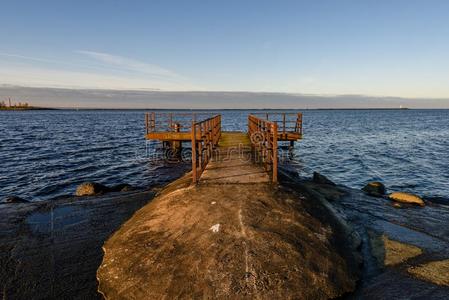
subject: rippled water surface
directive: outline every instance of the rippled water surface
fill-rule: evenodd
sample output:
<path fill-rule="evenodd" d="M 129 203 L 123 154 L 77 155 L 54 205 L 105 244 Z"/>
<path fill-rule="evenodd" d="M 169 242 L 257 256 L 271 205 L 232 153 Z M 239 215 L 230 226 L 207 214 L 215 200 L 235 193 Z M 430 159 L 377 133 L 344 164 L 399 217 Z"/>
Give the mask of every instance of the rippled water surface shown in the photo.
<path fill-rule="evenodd" d="M 77 184 L 86 181 L 95 181 L 110 185 L 120 183 L 128 183 L 136 186 L 145 187 L 168 181 L 189 169 L 189 164 L 172 164 L 148 155 L 154 145 L 148 148 L 144 139 L 144 111 L 51 111 L 0 112 L 0 198 L 9 195 L 16 195 L 32 200 L 41 200 L 74 192 Z M 428 197 L 440 197 L 447 200 L 449 193 L 449 110 L 305 110 L 304 115 L 304 139 L 295 145 L 295 158 L 289 163 L 300 171 L 302 175 L 309 175 L 314 171 L 318 171 L 330 177 L 335 182 L 358 188 L 372 180 L 381 180 L 390 189 L 410 191 Z M 222 111 L 223 130 L 246 130 L 248 111 L 228 111 Z"/>

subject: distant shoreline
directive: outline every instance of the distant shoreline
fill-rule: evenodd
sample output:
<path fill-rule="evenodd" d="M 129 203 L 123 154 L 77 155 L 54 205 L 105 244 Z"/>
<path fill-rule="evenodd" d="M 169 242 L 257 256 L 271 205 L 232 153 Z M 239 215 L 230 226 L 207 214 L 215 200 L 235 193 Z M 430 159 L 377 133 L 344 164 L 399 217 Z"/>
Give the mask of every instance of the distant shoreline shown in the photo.
<path fill-rule="evenodd" d="M 0 107 L 0 111 L 20 111 L 37 110 L 59 110 L 58 108 L 54 108 L 38 107 Z"/>
<path fill-rule="evenodd" d="M 384 111 L 398 111 L 421 110 L 449 110 L 449 108 L 240 108 L 236 109 L 230 108 L 197 108 L 193 109 L 185 108 L 65 108 L 61 107 L 57 108 L 41 107 L 15 108 L 3 107 L 0 110 L 1 111 L 15 111 L 38 110 L 55 110 L 78 111 L 193 111 L 191 112 L 200 111 L 269 111 L 273 112 L 282 111 Z"/>
<path fill-rule="evenodd" d="M 198 111 L 269 111 L 273 112 L 282 111 L 315 111 L 320 110 L 345 111 L 352 110 L 356 111 L 375 110 L 406 110 L 449 110 L 449 108 L 383 108 L 240 108 L 236 109 L 230 108 L 197 108 L 193 109 L 185 108 L 44 108 L 51 110 L 59 110 L 82 111 L 127 111 L 125 110 L 132 111 L 193 111 L 191 112 Z"/>

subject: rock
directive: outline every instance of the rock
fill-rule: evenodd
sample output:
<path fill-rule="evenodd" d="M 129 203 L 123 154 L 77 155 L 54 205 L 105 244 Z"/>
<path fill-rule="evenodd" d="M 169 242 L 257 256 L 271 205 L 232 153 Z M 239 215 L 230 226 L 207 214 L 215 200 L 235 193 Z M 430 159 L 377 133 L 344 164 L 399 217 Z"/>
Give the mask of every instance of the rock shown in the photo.
<path fill-rule="evenodd" d="M 333 185 L 334 187 L 336 184 L 323 175 L 317 172 L 314 172 L 313 175 L 313 182 L 321 184 Z"/>
<path fill-rule="evenodd" d="M 449 259 L 437 261 L 430 262 L 420 266 L 414 267 L 410 267 L 408 270 L 409 273 L 419 278 L 424 280 L 429 281 L 438 285 L 449 286 Z"/>
<path fill-rule="evenodd" d="M 184 179 L 180 179 L 166 188 L 151 202 L 140 210 L 116 231 L 103 246 L 104 254 L 103 261 L 97 272 L 99 290 L 106 299 L 191 299 L 202 298 L 225 299 L 332 299 L 354 290 L 357 279 L 353 255 L 347 252 L 341 253 L 347 248 L 340 248 L 342 243 L 348 245 L 349 241 L 344 239 L 338 240 L 337 230 L 306 212 L 304 203 L 312 201 L 298 201 L 300 195 L 282 187 L 274 191 L 269 183 L 207 185 L 191 186 L 191 177 L 186 176 L 188 186 L 184 187 Z M 210 205 L 211 201 L 216 201 L 215 205 Z"/>
<path fill-rule="evenodd" d="M 398 208 L 402 208 L 402 205 L 400 203 L 394 202 L 392 205 L 393 207 Z"/>
<path fill-rule="evenodd" d="M 385 251 L 384 264 L 385 266 L 389 266 L 396 265 L 405 261 L 409 259 L 417 256 L 422 254 L 422 250 L 419 248 L 413 245 L 403 243 L 389 239 L 387 235 L 383 235 L 382 238 L 384 246 Z"/>
<path fill-rule="evenodd" d="M 105 193 L 110 191 L 111 190 L 107 187 L 101 184 L 92 182 L 87 182 L 81 184 L 77 187 L 75 195 L 78 196 L 91 196 Z"/>
<path fill-rule="evenodd" d="M 110 189 L 111 192 L 123 192 L 132 191 L 136 189 L 131 185 L 124 183 L 123 184 L 119 184 L 112 187 Z"/>
<path fill-rule="evenodd" d="M 7 197 L 3 199 L 1 203 L 27 203 L 30 202 L 26 200 L 17 196 L 7 196 Z"/>
<path fill-rule="evenodd" d="M 380 182 L 369 182 L 366 186 L 362 188 L 363 191 L 369 195 L 373 196 L 378 197 L 382 196 L 386 194 L 386 189 L 384 185 Z"/>
<path fill-rule="evenodd" d="M 401 192 L 394 192 L 389 195 L 389 199 L 394 201 L 403 203 L 419 205 L 420 206 L 425 206 L 425 204 L 424 202 L 419 196 L 412 194 Z"/>
<path fill-rule="evenodd" d="M 371 249 L 371 254 L 376 260 L 379 266 L 381 267 L 398 265 L 406 261 L 423 253 L 422 249 L 413 245 L 404 243 L 390 239 L 387 235 L 383 234 L 381 235 L 374 231 L 368 230 L 369 241 Z"/>

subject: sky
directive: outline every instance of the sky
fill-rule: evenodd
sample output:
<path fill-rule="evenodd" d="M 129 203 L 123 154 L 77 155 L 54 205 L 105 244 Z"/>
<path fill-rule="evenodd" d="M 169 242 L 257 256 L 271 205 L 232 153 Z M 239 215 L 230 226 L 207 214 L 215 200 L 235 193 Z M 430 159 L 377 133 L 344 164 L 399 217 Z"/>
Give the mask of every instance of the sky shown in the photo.
<path fill-rule="evenodd" d="M 402 1 L 398 0 L 380 1 L 194 1 L 26 1 L 1 1 L 0 18 L 0 84 L 29 87 L 83 89 L 169 91 L 235 91 L 327 95 L 358 95 L 412 98 L 449 98 L 449 1 Z"/>

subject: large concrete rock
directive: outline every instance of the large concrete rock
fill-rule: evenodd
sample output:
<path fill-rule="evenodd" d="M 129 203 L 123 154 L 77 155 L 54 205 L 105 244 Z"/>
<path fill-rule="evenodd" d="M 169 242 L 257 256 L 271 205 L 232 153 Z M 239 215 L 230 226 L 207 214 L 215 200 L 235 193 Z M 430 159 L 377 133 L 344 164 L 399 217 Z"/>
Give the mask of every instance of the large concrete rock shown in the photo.
<path fill-rule="evenodd" d="M 417 205 L 421 206 L 425 206 L 425 204 L 424 202 L 419 196 L 412 194 L 401 192 L 394 192 L 389 195 L 389 199 L 394 201 L 403 203 Z"/>
<path fill-rule="evenodd" d="M 277 190 L 267 183 L 251 184 L 205 184 L 194 187 L 170 186 L 149 204 L 140 210 L 104 244 L 104 259 L 97 273 L 100 292 L 108 299 L 252 299 L 325 299 L 338 297 L 354 289 L 357 277 L 351 261 L 345 259 L 337 249 L 336 240 L 340 245 L 346 241 L 336 237 L 332 227 L 310 215 L 302 204 L 301 196 L 281 189 Z"/>
<path fill-rule="evenodd" d="M 77 187 L 75 195 L 78 196 L 92 196 L 106 193 L 110 191 L 111 190 L 107 187 L 101 184 L 93 182 L 87 182 L 81 184 Z"/>
<path fill-rule="evenodd" d="M 380 182 L 369 182 L 366 186 L 362 188 L 363 191 L 369 195 L 377 197 L 380 197 L 386 194 L 386 189 L 384 185 Z"/>

